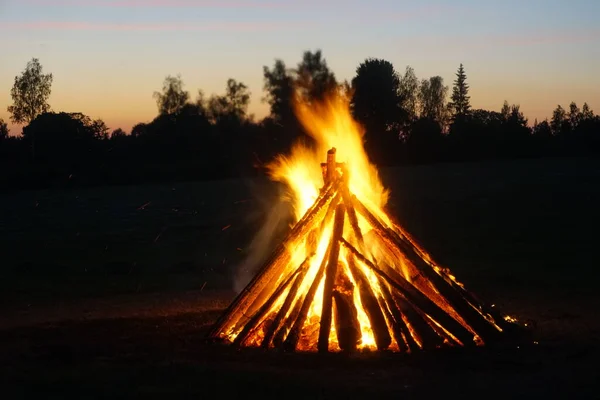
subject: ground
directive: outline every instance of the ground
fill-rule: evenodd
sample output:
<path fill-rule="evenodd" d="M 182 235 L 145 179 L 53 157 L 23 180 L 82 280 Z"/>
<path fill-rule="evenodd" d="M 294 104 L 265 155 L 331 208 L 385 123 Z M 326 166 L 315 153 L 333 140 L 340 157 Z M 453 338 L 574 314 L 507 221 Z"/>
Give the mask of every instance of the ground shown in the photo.
<path fill-rule="evenodd" d="M 273 205 L 280 189 L 263 180 L 226 181 L 203 183 L 0 193 L 0 209 L 6 211 L 0 221 L 0 249 L 2 256 L 0 292 L 0 382 L 9 399 L 42 396 L 46 398 L 164 397 L 166 393 L 180 397 L 228 397 L 251 394 L 305 398 L 398 394 L 410 398 L 457 394 L 468 397 L 588 397 L 597 391 L 600 329 L 596 244 L 600 197 L 600 161 L 587 159 L 548 159 L 404 167 L 382 170 L 382 179 L 391 192 L 389 210 L 438 261 L 448 266 L 469 289 L 531 327 L 535 343 L 512 348 L 445 351 L 407 355 L 320 356 L 239 351 L 205 342 L 205 332 L 234 296 L 234 282 L 239 284 L 241 264 L 251 249 L 249 245 L 267 214 L 274 216 Z M 285 228 L 285 215 L 274 215 Z"/>

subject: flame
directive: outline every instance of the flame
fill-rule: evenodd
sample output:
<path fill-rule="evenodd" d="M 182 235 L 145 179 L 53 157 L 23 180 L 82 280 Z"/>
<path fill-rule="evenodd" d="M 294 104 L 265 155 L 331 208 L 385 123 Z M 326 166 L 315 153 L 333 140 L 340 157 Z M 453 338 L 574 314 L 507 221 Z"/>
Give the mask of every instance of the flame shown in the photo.
<path fill-rule="evenodd" d="M 309 103 L 299 100 L 295 102 L 296 116 L 317 144 L 313 149 L 299 143 L 293 147 L 290 155 L 281 155 L 269 166 L 270 178 L 285 183 L 292 191 L 296 218 L 300 219 L 317 198 L 320 188 L 324 185 L 320 166 L 324 156 L 330 148 L 337 148 L 338 162 L 346 163 L 350 177 L 349 190 L 358 197 L 381 218 L 387 221 L 386 215 L 382 210 L 387 202 L 389 193 L 380 180 L 376 167 L 370 162 L 363 146 L 364 129 L 354 120 L 350 113 L 349 98 L 334 93 L 320 103 Z"/>
<path fill-rule="evenodd" d="M 328 351 L 338 351 L 345 346 L 365 350 L 388 348 L 393 350 L 422 348 L 428 345 L 463 345 L 464 337 L 460 338 L 424 310 L 413 309 L 411 316 L 402 311 L 401 303 L 409 300 L 391 294 L 389 282 L 385 283 L 372 269 L 377 259 L 396 273 L 473 335 L 473 342 L 480 343 L 479 336 L 422 272 L 400 249 L 385 244 L 373 227 L 373 218 L 377 219 L 412 246 L 417 257 L 428 265 L 434 274 L 458 290 L 465 289 L 448 270 L 435 264 L 429 255 L 399 226 L 388 217 L 384 210 L 389 197 L 375 167 L 370 161 L 363 147 L 364 130 L 351 116 L 348 97 L 335 93 L 319 103 L 295 102 L 295 109 L 300 122 L 315 141 L 314 146 L 296 144 L 289 155 L 280 155 L 269 167 L 269 174 L 273 180 L 285 183 L 289 190 L 284 199 L 292 202 L 297 223 L 324 195 L 323 155 L 335 147 L 339 171 L 348 190 L 374 217 L 368 221 L 367 213 L 343 214 L 327 217 L 323 215 L 311 227 L 317 241 L 313 244 L 303 235 L 292 236 L 286 243 L 285 257 L 273 261 L 277 271 L 266 286 L 228 319 L 219 335 L 233 342 L 245 328 L 244 344 L 251 346 L 280 344 L 287 338 L 297 338 L 293 345 L 297 350 L 317 350 L 320 335 L 326 334 Z M 330 331 L 320 332 L 324 312 L 328 313 L 331 323 Z M 327 281 L 331 286 L 331 308 L 324 304 Z M 490 316 L 485 315 L 473 304 L 467 303 L 495 327 L 501 331 Z M 336 226 L 341 228 L 341 237 L 333 238 Z M 361 259 L 352 246 L 360 248 Z M 340 210 L 355 210 L 345 205 Z M 437 340 L 431 340 L 431 335 L 438 335 Z M 344 197 L 344 188 L 337 194 Z M 259 318 L 250 324 L 250 318 Z M 263 303 L 268 297 L 272 302 Z M 263 341 L 268 334 L 271 339 Z"/>
<path fill-rule="evenodd" d="M 388 192 L 384 187 L 379 177 L 377 169 L 370 161 L 365 151 L 363 142 L 364 130 L 353 118 L 350 113 L 349 97 L 333 93 L 322 102 L 310 103 L 298 99 L 295 103 L 295 111 L 300 122 L 315 141 L 315 146 L 311 147 L 301 144 L 296 144 L 289 155 L 280 155 L 269 167 L 270 176 L 273 180 L 285 183 L 291 192 L 286 200 L 291 200 L 294 209 L 296 220 L 300 219 L 315 202 L 323 185 L 323 178 L 321 166 L 323 155 L 332 148 L 336 148 L 337 162 L 345 163 L 349 177 L 349 190 L 382 219 L 387 221 L 387 217 L 383 209 L 388 200 Z M 357 309 L 357 318 L 361 327 L 360 348 L 376 350 L 376 344 L 369 319 L 363 307 L 358 290 L 354 290 L 352 296 Z M 305 324 L 306 331 L 320 319 L 323 299 L 323 278 L 317 290 Z M 324 234 L 320 240 L 318 255 L 322 257 L 326 247 L 331 239 L 331 235 Z M 316 276 L 321 257 L 316 256 L 308 276 Z M 372 286 L 377 287 L 378 281 L 372 272 L 365 268 L 364 272 Z M 335 323 L 332 323 L 331 339 L 330 343 L 337 343 L 335 335 Z M 346 253 L 343 249 L 340 255 L 340 261 L 346 266 Z M 352 284 L 356 286 L 354 278 L 348 274 Z M 366 228 L 364 221 L 360 221 L 361 228 Z M 304 292 L 309 288 L 303 287 Z M 325 232 L 332 231 L 326 228 Z"/>

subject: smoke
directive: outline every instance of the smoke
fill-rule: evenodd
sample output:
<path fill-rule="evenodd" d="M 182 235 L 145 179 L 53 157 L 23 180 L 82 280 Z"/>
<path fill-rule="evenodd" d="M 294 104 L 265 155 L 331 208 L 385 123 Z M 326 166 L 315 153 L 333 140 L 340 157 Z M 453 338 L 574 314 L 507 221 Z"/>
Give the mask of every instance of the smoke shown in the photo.
<path fill-rule="evenodd" d="M 253 191 L 258 193 L 255 197 L 259 203 L 263 221 L 261 227 L 253 237 L 247 248 L 248 254 L 235 270 L 233 280 L 234 289 L 238 294 L 246 286 L 257 272 L 262 262 L 264 262 L 276 245 L 280 242 L 293 221 L 293 214 L 291 204 L 287 199 L 285 193 L 288 189 L 283 187 L 283 185 L 271 182 L 278 190 L 273 194 L 265 193 L 264 187 L 258 189 L 255 187 Z"/>

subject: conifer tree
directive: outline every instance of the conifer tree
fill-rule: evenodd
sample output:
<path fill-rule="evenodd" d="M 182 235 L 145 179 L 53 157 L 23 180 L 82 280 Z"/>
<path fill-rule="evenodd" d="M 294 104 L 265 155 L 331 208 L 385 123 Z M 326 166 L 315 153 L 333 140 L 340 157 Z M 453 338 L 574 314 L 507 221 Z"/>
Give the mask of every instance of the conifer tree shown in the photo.
<path fill-rule="evenodd" d="M 453 113 L 453 117 L 456 119 L 458 117 L 463 117 L 468 114 L 471 107 L 470 104 L 470 96 L 468 96 L 468 91 L 469 87 L 466 81 L 466 76 L 462 62 L 456 74 L 456 80 L 455 80 L 451 97 L 451 101 L 450 106 Z"/>

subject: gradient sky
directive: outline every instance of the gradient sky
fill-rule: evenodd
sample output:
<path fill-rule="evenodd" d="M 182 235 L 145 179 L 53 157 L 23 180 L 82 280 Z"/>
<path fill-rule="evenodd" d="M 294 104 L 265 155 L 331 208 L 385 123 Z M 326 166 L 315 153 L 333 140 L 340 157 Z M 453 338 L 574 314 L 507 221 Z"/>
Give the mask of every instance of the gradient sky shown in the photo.
<path fill-rule="evenodd" d="M 248 85 L 252 93 L 251 111 L 258 119 L 268 114 L 268 106 L 262 102 L 262 67 L 281 57 L 290 68 L 300 61 L 303 51 L 321 49 L 330 67 L 340 80 L 352 78 L 358 65 L 367 57 L 385 58 L 401 72 L 410 64 L 419 78 L 441 75 L 450 87 L 459 63 L 465 64 L 473 107 L 500 110 L 504 100 L 518 104 L 530 120 L 548 118 L 558 103 L 567 108 L 569 101 L 586 102 L 600 114 L 600 0 L 505 0 L 501 1 L 473 0 L 406 1 L 402 0 L 320 0 L 288 1 L 212 0 L 0 0 L 0 118 L 10 119 L 5 107 L 12 103 L 10 92 L 15 76 L 20 74 L 32 57 L 39 58 L 45 72 L 53 72 L 54 80 L 49 101 L 54 111 L 82 112 L 93 118 L 102 118 L 112 130 L 119 127 L 129 131 L 136 122 L 150 122 L 158 112 L 152 93 L 160 89 L 165 76 L 180 74 L 193 98 L 199 88 L 207 94 L 223 94 L 227 78 L 231 77 Z M 20 128 L 11 127 L 12 134 L 20 132 Z"/>

